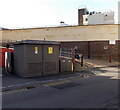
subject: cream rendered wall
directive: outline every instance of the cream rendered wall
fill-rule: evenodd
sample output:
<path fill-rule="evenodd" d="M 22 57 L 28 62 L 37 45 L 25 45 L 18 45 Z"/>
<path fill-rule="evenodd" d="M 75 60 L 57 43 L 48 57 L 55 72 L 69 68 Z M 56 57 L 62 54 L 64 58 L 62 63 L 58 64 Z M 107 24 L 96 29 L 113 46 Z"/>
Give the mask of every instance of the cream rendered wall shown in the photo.
<path fill-rule="evenodd" d="M 114 25 L 99 25 L 83 26 L 76 26 L 60 27 L 43 28 L 39 28 L 35 29 L 36 28 L 30 29 L 24 29 L 8 30 L 3 30 L 3 35 L 2 40 L 5 41 L 9 41 L 7 40 L 13 41 L 20 40 L 24 39 L 23 40 L 29 39 L 30 40 L 43 40 L 45 39 L 49 41 L 88 41 L 105 40 L 118 40 L 118 25 L 116 24 Z"/>
<path fill-rule="evenodd" d="M 88 19 L 86 22 L 86 18 L 87 20 L 89 15 L 83 15 L 83 25 L 88 25 Z"/>
<path fill-rule="evenodd" d="M 114 16 L 114 12 L 110 11 L 111 12 L 106 12 L 102 13 L 104 14 L 104 23 L 107 24 L 114 24 L 115 21 Z M 106 17 L 106 15 L 107 15 L 107 16 Z"/>
<path fill-rule="evenodd" d="M 90 15 L 88 17 L 88 23 L 89 25 L 94 24 L 104 24 L 104 14 L 102 13 L 98 14 L 96 14 Z"/>

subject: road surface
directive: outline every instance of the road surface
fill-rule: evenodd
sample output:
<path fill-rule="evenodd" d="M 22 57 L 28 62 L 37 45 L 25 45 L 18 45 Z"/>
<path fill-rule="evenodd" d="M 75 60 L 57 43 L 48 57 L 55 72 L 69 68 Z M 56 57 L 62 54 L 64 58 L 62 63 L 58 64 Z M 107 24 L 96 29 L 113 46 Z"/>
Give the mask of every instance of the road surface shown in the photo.
<path fill-rule="evenodd" d="M 40 85 L 39 87 L 35 88 L 23 89 L 12 91 L 4 92 L 2 96 L 3 100 L 3 108 L 118 108 L 118 68 L 116 67 L 109 67 L 105 68 L 101 68 L 90 70 L 92 71 L 97 75 L 93 76 L 95 75 L 90 76 L 86 76 L 81 78 L 77 78 L 73 80 L 67 80 L 51 83 Z"/>

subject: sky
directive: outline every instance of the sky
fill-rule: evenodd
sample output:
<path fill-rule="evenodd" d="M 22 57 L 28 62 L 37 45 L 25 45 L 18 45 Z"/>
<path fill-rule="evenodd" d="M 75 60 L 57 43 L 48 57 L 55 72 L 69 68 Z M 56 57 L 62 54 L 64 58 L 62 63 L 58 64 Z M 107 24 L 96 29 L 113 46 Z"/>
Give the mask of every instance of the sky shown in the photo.
<path fill-rule="evenodd" d="M 1 12 L 0 23 L 0 27 L 9 28 L 22 28 L 35 27 L 52 26 L 56 26 L 60 25 L 60 21 L 64 21 L 66 24 L 71 25 L 77 25 L 78 23 L 78 9 L 82 7 L 86 7 L 89 11 L 103 11 L 110 10 L 115 11 L 115 18 L 117 23 L 118 13 L 118 1 L 120 1 L 120 0 L 0 0 L 0 8 Z"/>

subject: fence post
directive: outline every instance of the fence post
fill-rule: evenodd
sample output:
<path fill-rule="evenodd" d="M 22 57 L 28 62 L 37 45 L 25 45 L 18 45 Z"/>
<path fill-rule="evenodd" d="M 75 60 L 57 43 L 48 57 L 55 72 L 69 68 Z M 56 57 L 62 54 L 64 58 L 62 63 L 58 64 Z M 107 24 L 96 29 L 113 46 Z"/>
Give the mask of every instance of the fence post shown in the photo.
<path fill-rule="evenodd" d="M 62 50 L 60 46 L 60 56 L 62 56 Z"/>

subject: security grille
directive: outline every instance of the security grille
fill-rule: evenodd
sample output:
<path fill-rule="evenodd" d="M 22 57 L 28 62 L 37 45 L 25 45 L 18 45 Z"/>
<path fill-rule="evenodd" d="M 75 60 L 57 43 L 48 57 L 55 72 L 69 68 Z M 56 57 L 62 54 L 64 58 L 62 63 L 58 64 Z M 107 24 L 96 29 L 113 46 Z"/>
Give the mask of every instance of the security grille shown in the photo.
<path fill-rule="evenodd" d="M 30 63 L 27 65 L 29 65 L 28 69 L 29 73 L 28 71 L 29 74 L 37 73 L 41 73 L 42 71 L 42 63 Z"/>
<path fill-rule="evenodd" d="M 56 71 L 56 62 L 46 62 L 45 65 L 45 72 L 47 72 L 47 73 Z"/>

